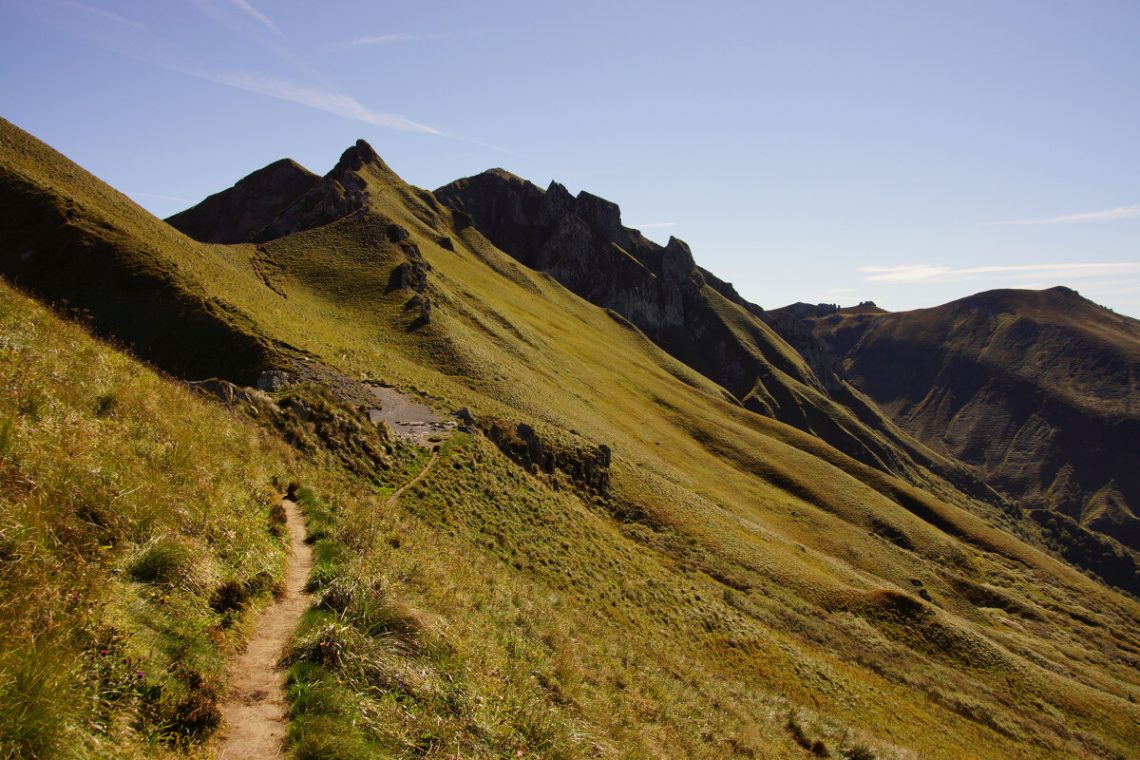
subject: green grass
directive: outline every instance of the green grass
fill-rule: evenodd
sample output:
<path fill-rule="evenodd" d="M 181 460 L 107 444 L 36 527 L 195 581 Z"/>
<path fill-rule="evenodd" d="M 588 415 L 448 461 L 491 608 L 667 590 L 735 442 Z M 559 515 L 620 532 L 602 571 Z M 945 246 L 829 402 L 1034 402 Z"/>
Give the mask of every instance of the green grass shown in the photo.
<path fill-rule="evenodd" d="M 245 631 L 244 607 L 264 601 L 280 574 L 283 548 L 269 531 L 274 479 L 283 476 L 292 456 L 286 448 L 123 355 L 103 347 L 77 326 L 65 323 L 6 285 L 0 285 L 0 413 L 4 447 L 0 457 L 0 747 L 0 758 L 147 756 L 193 747 L 208 737 L 218 718 L 216 700 L 223 687 L 221 658 L 239 643 Z M 250 592 L 221 612 L 210 606 L 218 591 L 237 586 Z"/>
<path fill-rule="evenodd" d="M 297 756 L 460 756 L 805 757 L 787 726 L 788 715 L 834 754 L 859 745 L 880 757 L 1100 757 L 1137 745 L 1140 712 L 1128 695 L 1140 693 L 1140 610 L 1134 600 L 1114 593 L 1010 534 L 989 509 L 917 464 L 910 484 L 860 464 L 801 430 L 753 414 L 726 400 L 723 390 L 662 352 L 637 332 L 491 247 L 472 229 L 457 231 L 432 198 L 390 176 L 374 177 L 369 212 L 267 244 L 260 258 L 274 265 L 274 289 L 256 277 L 251 246 L 199 246 L 169 230 L 44 148 L 20 165 L 44 190 L 78 194 L 82 212 L 115 228 L 120 252 L 174 272 L 182 287 L 224 303 L 226 328 L 272 344 L 274 360 L 385 381 L 412 392 L 442 414 L 465 405 L 479 418 L 527 423 L 559 451 L 612 446 L 611 489 L 593 494 L 563 476 L 526 473 L 481 435 L 452 437 L 429 476 L 389 507 L 386 498 L 424 462 L 395 451 L 389 468 L 363 479 L 346 459 L 318 451 L 295 472 L 319 561 L 312 582 L 318 597 L 293 646 L 291 738 Z M 150 501 L 156 488 L 128 491 L 140 483 L 188 480 L 182 498 L 235 477 L 269 480 L 235 464 L 247 461 L 216 432 L 202 458 L 220 469 L 196 470 L 192 447 L 107 445 L 108 467 L 155 467 L 108 488 L 92 531 L 107 523 L 126 537 L 90 544 L 114 584 L 128 584 L 138 604 L 97 610 L 98 622 L 146 610 L 151 650 L 170 658 L 185 622 L 220 620 L 207 602 L 220 582 L 254 576 L 256 562 L 230 570 L 240 553 L 227 550 L 181 594 L 204 605 L 198 612 L 155 613 L 165 586 L 123 579 L 152 542 L 186 536 L 210 549 L 231 539 L 207 528 L 230 517 L 198 520 L 199 498 L 184 519 L 173 503 Z M 33 365 L 0 426 L 0 450 L 24 452 L 31 419 L 54 415 L 50 378 L 97 378 L 96 369 L 76 361 L 61 369 Z M 431 323 L 415 327 L 407 293 L 386 288 L 391 270 L 405 259 L 384 231 L 393 222 L 406 228 L 430 265 Z M 106 383 L 95 383 L 82 406 L 93 421 L 83 439 L 102 440 L 104 422 L 131 419 L 137 402 Z M 51 466 L 99 483 L 83 459 L 64 455 L 61 433 Z M 267 504 L 232 530 L 271 541 Z M 154 406 L 135 424 L 173 424 L 172 407 Z M 66 699 L 41 699 L 43 725 Z M 182 658 L 202 664 L 210 652 L 188 644 Z M 53 650 L 45 644 L 26 661 L 36 668 Z M 114 516 L 126 507 L 139 511 L 120 526 Z M 0 496 L 23 505 L 31 490 Z M 208 415 L 248 432 L 219 411 Z M 68 648 L 60 662 L 84 662 Z"/>

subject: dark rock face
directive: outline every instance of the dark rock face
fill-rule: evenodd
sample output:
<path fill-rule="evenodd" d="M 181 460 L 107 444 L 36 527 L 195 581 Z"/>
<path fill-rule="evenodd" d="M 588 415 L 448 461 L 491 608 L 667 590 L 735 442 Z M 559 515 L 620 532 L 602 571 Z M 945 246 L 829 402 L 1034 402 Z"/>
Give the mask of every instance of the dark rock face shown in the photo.
<path fill-rule="evenodd" d="M 819 381 L 795 363 L 788 361 L 776 335 L 759 323 L 751 324 L 754 347 L 744 346 L 719 311 L 739 307 L 745 320 L 763 310 L 741 298 L 730 284 L 710 276 L 697 266 L 687 245 L 674 237 L 663 247 L 621 224 L 620 208 L 611 202 L 582 191 L 576 198 L 557 182 L 545 190 L 497 168 L 450 184 L 435 191 L 441 202 L 467 217 L 495 245 L 529 267 L 549 273 L 575 293 L 628 319 L 661 347 L 743 399 L 753 386 L 762 364 L 773 364 L 796 380 L 819 387 Z"/>
<path fill-rule="evenodd" d="M 276 218 L 300 197 L 313 189 L 321 182 L 321 178 L 289 159 L 282 159 L 254 172 L 237 182 L 232 188 L 210 196 L 195 206 L 167 219 L 170 224 L 189 236 L 202 242 L 221 243 L 254 242 L 261 239 L 260 234 L 267 221 Z"/>
<path fill-rule="evenodd" d="M 395 176 L 367 142 L 359 140 L 343 153 L 335 167 L 323 177 L 318 177 L 289 159 L 278 161 L 248 176 L 229 189 L 213 195 L 192 208 L 170 217 L 166 221 L 187 235 L 200 241 L 224 243 L 265 242 L 299 231 L 325 225 L 356 212 L 367 205 L 369 192 L 367 176 Z"/>
<path fill-rule="evenodd" d="M 296 379 L 287 372 L 280 370 L 266 370 L 259 375 L 255 386 L 259 390 L 272 393 L 282 390 L 296 383 Z"/>

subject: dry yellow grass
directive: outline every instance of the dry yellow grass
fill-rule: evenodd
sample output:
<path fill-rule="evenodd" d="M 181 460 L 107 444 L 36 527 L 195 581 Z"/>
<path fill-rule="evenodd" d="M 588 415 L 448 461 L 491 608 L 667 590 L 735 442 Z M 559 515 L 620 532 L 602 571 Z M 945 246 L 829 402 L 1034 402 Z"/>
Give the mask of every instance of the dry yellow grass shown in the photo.
<path fill-rule="evenodd" d="M 611 492 L 600 496 L 519 468 L 481 436 L 454 438 L 429 477 L 387 509 L 381 491 L 314 464 L 306 474 L 315 526 L 322 531 L 316 585 L 332 597 L 313 613 L 298 643 L 294 673 L 295 747 L 300 757 L 369 755 L 498 756 L 514 751 L 549 756 L 804 757 L 800 739 L 820 740 L 832 753 L 860 744 L 879 757 L 1125 757 L 1139 741 L 1139 607 L 964 509 L 972 501 L 930 473 L 918 473 L 928 492 L 860 465 L 809 435 L 730 404 L 721 389 L 666 355 L 625 323 L 508 258 L 471 229 L 457 231 L 431 196 L 380 172 L 372 177 L 370 210 L 263 246 L 199 246 L 175 235 L 168 246 L 127 248 L 133 255 L 172 263 L 192 253 L 197 263 L 179 270 L 183 282 L 229 304 L 229 327 L 274 344 L 281 363 L 306 357 L 353 377 L 370 376 L 416 392 L 442 413 L 466 405 L 479 417 L 527 423 L 564 448 L 610 445 L 614 452 Z M 431 324 L 415 326 L 406 291 L 388 289 L 389 272 L 405 258 L 383 232 L 392 222 L 405 228 L 430 265 Z M 90 214 L 131 217 L 122 227 L 161 225 L 134 209 L 91 203 Z M 44 151 L 39 171 L 46 187 L 60 159 Z M 328 662 L 318 652 L 331 647 L 345 656 Z M 330 731 L 340 732 L 341 744 L 320 745 Z"/>

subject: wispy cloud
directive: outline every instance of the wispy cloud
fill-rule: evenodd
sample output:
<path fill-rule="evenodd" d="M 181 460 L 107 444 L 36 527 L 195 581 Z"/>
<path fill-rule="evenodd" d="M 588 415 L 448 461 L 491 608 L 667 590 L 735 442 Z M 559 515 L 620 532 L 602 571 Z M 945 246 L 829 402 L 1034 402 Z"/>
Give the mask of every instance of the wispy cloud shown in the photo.
<path fill-rule="evenodd" d="M 167 40 L 150 31 L 145 25 L 114 13 L 73 0 L 55 0 L 38 7 L 47 11 L 53 9 L 58 12 L 47 13 L 44 20 L 104 49 L 149 65 L 234 88 L 295 103 L 348 119 L 379 127 L 444 136 L 442 131 L 414 121 L 399 114 L 371 110 L 354 98 L 328 85 L 307 83 L 253 73 L 215 71 L 182 54 Z M 214 17 L 217 11 L 207 0 L 192 0 L 196 6 Z M 242 7 L 257 12 L 246 1 Z"/>
<path fill-rule="evenodd" d="M 375 126 L 443 136 L 444 132 L 413 121 L 399 114 L 374 111 L 366 107 L 350 96 L 334 91 L 254 73 L 205 73 L 195 72 L 196 76 L 224 85 L 295 103 L 342 117 Z"/>
<path fill-rule="evenodd" d="M 643 230 L 669 228 L 679 225 L 677 222 L 658 222 L 656 223 L 631 224 L 630 227 L 634 229 Z"/>
<path fill-rule="evenodd" d="M 341 49 L 349 49 L 366 46 L 381 45 L 389 43 L 408 41 L 418 38 L 416 36 L 406 32 L 398 32 L 392 33 L 359 37 L 340 43 L 337 47 Z"/>
<path fill-rule="evenodd" d="M 282 35 L 280 28 L 266 15 L 257 9 L 247 0 L 231 0 L 232 4 L 248 16 L 253 19 L 266 28 L 278 35 Z"/>
<path fill-rule="evenodd" d="M 1140 204 L 1136 204 L 1095 211 L 1035 219 L 1009 220 L 989 222 L 990 225 L 1042 225 L 1104 222 L 1140 218 Z"/>
<path fill-rule="evenodd" d="M 864 266 L 859 269 L 868 281 L 903 283 L 924 283 L 960 280 L 989 276 L 1013 276 L 1030 279 L 1048 278 L 1058 280 L 1067 280 L 1140 273 L 1140 261 L 1132 262 L 1068 263 L 1049 263 L 1014 265 L 1001 265 L 959 268 L 937 265 Z"/>

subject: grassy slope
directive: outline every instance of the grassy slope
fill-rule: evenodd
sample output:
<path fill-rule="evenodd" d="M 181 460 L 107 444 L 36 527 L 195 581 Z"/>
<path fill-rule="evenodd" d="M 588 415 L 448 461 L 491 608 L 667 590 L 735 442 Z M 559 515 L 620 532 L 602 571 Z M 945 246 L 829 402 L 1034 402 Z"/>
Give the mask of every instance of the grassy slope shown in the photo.
<path fill-rule="evenodd" d="M 252 383 L 268 356 L 278 349 L 233 305 L 237 301 L 271 322 L 283 308 L 278 298 L 264 286 L 256 249 L 252 246 L 213 246 L 198 244 L 164 224 L 159 224 L 135 203 L 0 118 L 0 273 L 42 298 L 94 317 L 93 325 L 167 368 L 189 378 L 221 376 Z"/>
<path fill-rule="evenodd" d="M 381 172 L 372 179 L 373 211 L 266 245 L 271 287 L 254 288 L 249 248 L 211 248 L 238 274 L 202 284 L 227 298 L 263 333 L 344 370 L 419 389 L 442 410 L 466 404 L 477 414 L 533 423 L 547 439 L 614 446 L 613 495 L 588 499 L 523 473 L 480 437 L 456 440 L 428 479 L 403 498 L 397 511 L 377 508 L 353 484 L 341 484 L 342 543 L 362 558 L 344 560 L 343 583 L 380 586 L 386 597 L 417 612 L 410 630 L 441 646 L 407 644 L 367 656 L 370 636 L 346 650 L 380 666 L 337 673 L 352 689 L 338 696 L 367 717 L 405 705 L 408 719 L 358 721 L 363 741 L 407 754 L 451 744 L 421 736 L 428 724 L 479 754 L 539 741 L 547 754 L 626 753 L 636 756 L 798 756 L 802 752 L 784 726 L 788 708 L 805 709 L 800 720 L 835 748 L 848 728 L 884 755 L 1034 757 L 1110 754 L 1136 744 L 1138 711 L 1127 697 L 1137 690 L 1137 606 L 957 508 L 854 462 L 808 435 L 723 402 L 722 390 L 656 349 L 641 334 L 503 255 L 470 229 L 457 233 L 431 197 Z M 389 221 L 406 227 L 431 265 L 432 323 L 414 330 L 404 291 L 387 292 L 388 272 L 403 258 L 382 232 Z M 405 666 L 446 683 L 465 680 L 467 702 L 443 699 L 436 690 L 385 676 L 385 667 Z M 441 234 L 454 239 L 454 252 L 436 245 Z M 934 604 L 916 599 L 917 581 Z"/>
<path fill-rule="evenodd" d="M 265 600 L 281 574 L 282 545 L 271 533 L 272 480 L 287 473 L 289 451 L 120 353 L 106 347 L 5 284 L 0 286 L 0 560 L 0 757 L 152 757 L 178 745 L 190 748 L 207 735 L 218 717 L 214 703 L 222 683 L 221 656 L 241 641 L 247 619 L 240 608 Z M 216 601 L 222 588 L 231 590 L 229 611 Z"/>

